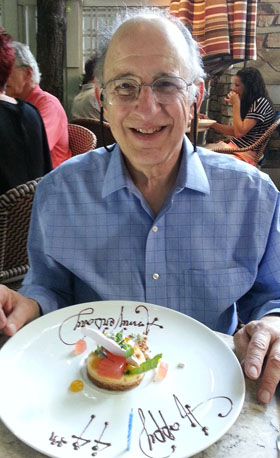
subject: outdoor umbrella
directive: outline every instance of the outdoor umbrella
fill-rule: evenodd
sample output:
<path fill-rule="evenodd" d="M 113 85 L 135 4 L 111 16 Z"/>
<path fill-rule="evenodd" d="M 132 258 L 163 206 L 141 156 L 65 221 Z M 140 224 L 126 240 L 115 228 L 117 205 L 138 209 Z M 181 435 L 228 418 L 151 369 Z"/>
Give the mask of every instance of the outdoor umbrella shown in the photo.
<path fill-rule="evenodd" d="M 199 44 L 206 72 L 211 77 L 218 75 L 231 65 L 235 63 L 250 60 L 256 60 L 256 28 L 257 0 L 170 0 L 169 11 L 178 18 L 191 29 L 193 36 Z"/>

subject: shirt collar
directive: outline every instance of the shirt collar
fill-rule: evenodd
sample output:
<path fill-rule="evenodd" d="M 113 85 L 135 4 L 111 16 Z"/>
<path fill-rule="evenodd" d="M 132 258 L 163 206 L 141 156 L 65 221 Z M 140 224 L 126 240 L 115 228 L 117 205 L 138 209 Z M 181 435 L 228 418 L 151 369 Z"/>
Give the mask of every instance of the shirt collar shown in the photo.
<path fill-rule="evenodd" d="M 210 188 L 207 176 L 198 153 L 193 151 L 193 147 L 190 141 L 185 136 L 184 138 L 182 148 L 182 158 L 175 186 L 178 192 L 180 189 L 187 188 L 207 194 L 210 194 Z M 125 165 L 123 156 L 117 143 L 111 154 L 108 167 L 105 176 L 102 192 L 102 197 L 106 197 L 110 194 L 123 188 L 127 188 L 134 192 L 136 191 L 135 186 Z"/>
<path fill-rule="evenodd" d="M 106 173 L 105 175 L 102 192 L 102 197 L 105 197 L 114 192 L 126 187 L 127 188 L 131 188 L 132 184 L 133 184 L 131 178 L 127 169 L 124 162 L 123 156 L 120 149 L 118 144 L 116 144 L 112 152 L 110 153 L 111 155 Z"/>
<path fill-rule="evenodd" d="M 90 89 L 93 89 L 95 87 L 94 83 L 86 83 L 82 85 L 81 90 L 82 91 L 86 91 Z"/>
<path fill-rule="evenodd" d="M 182 158 L 178 175 L 176 185 L 177 188 L 187 188 L 195 190 L 206 194 L 210 194 L 210 187 L 208 179 L 204 168 L 198 153 L 193 151 L 193 146 L 187 137 L 185 136 L 183 141 L 182 150 Z"/>
<path fill-rule="evenodd" d="M 31 90 L 28 95 L 25 99 L 27 101 L 31 101 L 32 104 L 33 97 L 41 92 L 43 92 L 39 85 L 37 84 L 35 84 L 35 85 Z"/>

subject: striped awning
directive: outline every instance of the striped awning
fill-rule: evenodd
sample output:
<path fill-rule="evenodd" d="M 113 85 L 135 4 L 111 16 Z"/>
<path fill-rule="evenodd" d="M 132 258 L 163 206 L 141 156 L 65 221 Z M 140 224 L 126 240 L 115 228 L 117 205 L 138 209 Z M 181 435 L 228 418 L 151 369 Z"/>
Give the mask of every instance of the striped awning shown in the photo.
<path fill-rule="evenodd" d="M 169 7 L 170 12 L 179 18 L 184 23 L 189 26 L 192 31 L 193 36 L 200 45 L 202 55 L 207 71 L 212 73 L 218 73 L 213 71 L 224 63 L 225 68 L 234 63 L 249 60 L 256 60 L 257 56 L 256 49 L 256 29 L 257 7 L 257 0 L 171 0 Z M 211 63 L 213 68 L 211 72 Z"/>

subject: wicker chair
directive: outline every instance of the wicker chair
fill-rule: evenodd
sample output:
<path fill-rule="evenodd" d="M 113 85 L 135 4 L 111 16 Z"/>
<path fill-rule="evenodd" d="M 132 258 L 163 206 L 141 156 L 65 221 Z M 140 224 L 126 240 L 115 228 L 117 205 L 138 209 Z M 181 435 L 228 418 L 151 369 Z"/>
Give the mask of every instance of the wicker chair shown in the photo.
<path fill-rule="evenodd" d="M 96 149 L 97 148 L 104 146 L 103 143 L 101 135 L 100 125 L 100 121 L 96 119 L 88 118 L 76 118 L 71 121 L 72 124 L 77 124 L 83 126 L 92 131 L 95 135 L 97 139 Z M 116 141 L 113 136 L 108 122 L 103 122 L 104 141 L 105 141 L 106 146 L 115 143 Z"/>
<path fill-rule="evenodd" d="M 216 148 L 215 151 L 219 153 L 229 154 L 233 154 L 236 152 L 241 153 L 245 152 L 252 151 L 256 153 L 256 164 L 259 165 L 264 157 L 264 152 L 271 136 L 273 132 L 277 129 L 280 124 L 280 113 L 277 113 L 272 124 L 262 136 L 252 144 L 248 147 L 238 148 L 234 149 L 224 148 Z"/>
<path fill-rule="evenodd" d="M 9 190 L 0 196 L 0 284 L 5 284 L 16 291 L 19 288 L 24 277 L 28 270 L 27 239 L 30 219 L 34 195 L 37 184 L 41 178 L 27 182 Z"/>
<path fill-rule="evenodd" d="M 69 146 L 73 156 L 79 155 L 92 150 L 95 149 L 97 140 L 95 134 L 88 129 L 82 126 L 73 124 L 68 124 Z"/>

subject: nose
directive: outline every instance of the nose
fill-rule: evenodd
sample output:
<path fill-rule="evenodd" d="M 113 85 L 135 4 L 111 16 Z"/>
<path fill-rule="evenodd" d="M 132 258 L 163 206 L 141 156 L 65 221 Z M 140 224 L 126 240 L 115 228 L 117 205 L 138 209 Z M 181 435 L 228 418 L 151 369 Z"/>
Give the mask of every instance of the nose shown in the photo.
<path fill-rule="evenodd" d="M 140 91 L 138 97 L 135 102 L 135 108 L 139 111 L 146 113 L 153 113 L 161 109 L 160 105 L 157 101 L 150 85 L 142 85 L 140 89 Z"/>

